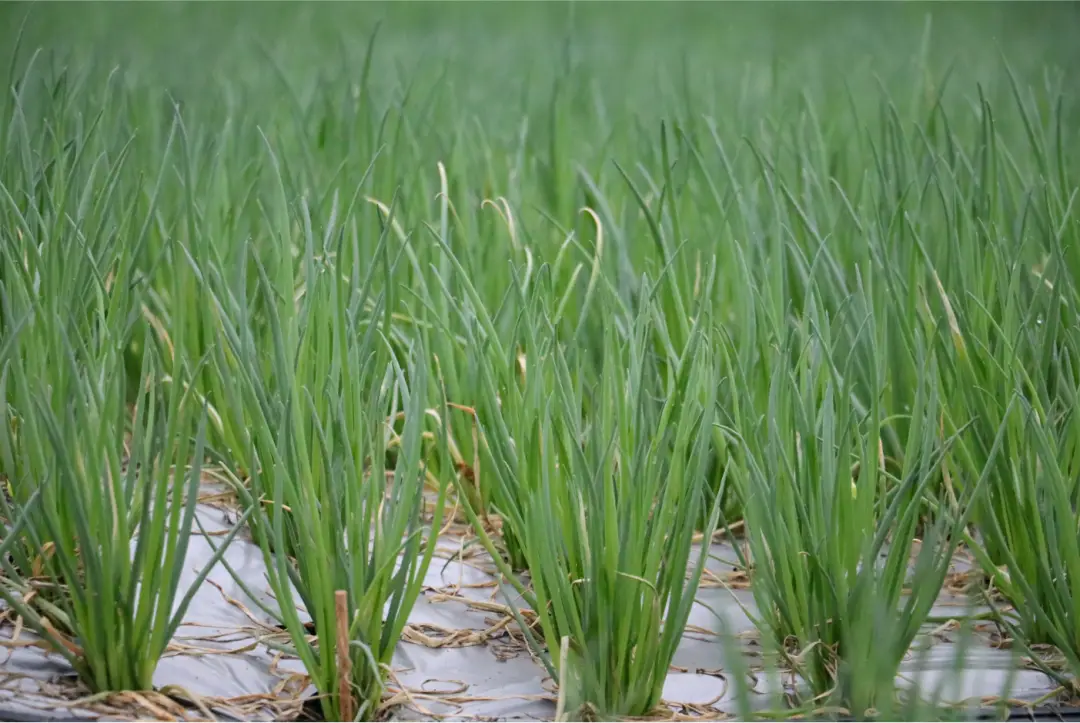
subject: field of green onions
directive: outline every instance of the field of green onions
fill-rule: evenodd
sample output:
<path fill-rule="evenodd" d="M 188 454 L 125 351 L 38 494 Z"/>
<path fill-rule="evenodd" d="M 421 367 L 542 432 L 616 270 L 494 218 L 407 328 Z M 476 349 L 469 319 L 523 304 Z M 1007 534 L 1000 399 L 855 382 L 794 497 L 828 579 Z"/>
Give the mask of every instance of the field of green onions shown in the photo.
<path fill-rule="evenodd" d="M 38 679 L 35 701 L 55 700 L 59 716 L 359 719 L 519 716 L 496 702 L 517 684 L 545 719 L 944 719 L 1068 708 L 1080 695 L 1080 93 L 1075 4 L 730 4 L 669 3 L 219 4 L 4 4 L 0 9 L 0 633 L 0 679 Z M 270 673 L 266 686 L 215 694 L 207 682 L 245 655 Z M 215 606 L 240 618 L 246 637 L 192 633 Z M 992 683 L 964 692 L 947 681 L 974 671 Z M 0 713 L 32 694 L 3 682 Z M 449 668 L 438 685 L 415 673 L 421 662 Z M 978 673 L 986 656 L 1003 663 L 1004 674 Z M 201 680 L 178 660 L 208 660 Z M 940 681 L 913 680 L 937 659 Z M 33 653 L 46 669 L 11 662 Z M 482 667 L 486 683 L 460 682 Z"/>

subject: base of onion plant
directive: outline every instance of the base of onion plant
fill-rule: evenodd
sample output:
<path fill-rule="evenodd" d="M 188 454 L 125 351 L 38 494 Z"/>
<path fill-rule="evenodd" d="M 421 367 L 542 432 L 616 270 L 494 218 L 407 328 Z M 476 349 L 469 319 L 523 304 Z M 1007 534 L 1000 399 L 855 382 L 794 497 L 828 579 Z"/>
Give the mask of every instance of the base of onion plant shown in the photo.
<path fill-rule="evenodd" d="M 179 384 L 162 385 L 155 352 L 144 355 L 140 391 L 132 418 L 125 405 L 126 381 L 118 355 L 107 356 L 101 366 L 72 372 L 77 382 L 60 409 L 53 409 L 37 360 L 12 363 L 3 429 L 4 468 L 24 471 L 10 482 L 22 498 L 35 499 L 37 504 L 4 503 L 3 517 L 22 520 L 21 529 L 10 529 L 4 544 L 10 549 L 35 547 L 41 552 L 36 563 L 53 591 L 46 601 L 31 601 L 38 596 L 18 558 L 0 560 L 0 598 L 74 667 L 80 678 L 94 692 L 152 689 L 153 673 L 186 612 L 192 597 L 247 518 L 247 514 L 229 533 L 186 591 L 178 587 L 195 519 L 207 420 L 196 399 Z M 129 427 L 133 427 L 127 464 L 120 463 Z M 16 439 L 11 434 L 13 417 L 21 431 Z M 190 441 L 197 424 L 193 453 Z"/>

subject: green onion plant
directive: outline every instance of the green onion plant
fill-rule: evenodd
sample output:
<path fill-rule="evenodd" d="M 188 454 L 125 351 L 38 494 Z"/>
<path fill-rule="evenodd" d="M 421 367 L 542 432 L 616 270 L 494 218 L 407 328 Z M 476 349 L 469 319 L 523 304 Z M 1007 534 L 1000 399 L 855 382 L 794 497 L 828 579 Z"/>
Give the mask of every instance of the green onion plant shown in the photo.
<path fill-rule="evenodd" d="M 304 224 L 303 293 L 296 298 L 291 257 L 275 255 L 276 265 L 268 269 L 253 249 L 249 261 L 258 268 L 257 304 L 209 265 L 199 271 L 221 322 L 213 357 L 221 385 L 231 396 L 220 412 L 228 425 L 243 432 L 244 457 L 253 461 L 247 479 L 233 478 L 243 503 L 257 509 L 252 518 L 277 607 L 269 610 L 290 635 L 288 650 L 300 658 L 318 691 L 321 708 L 328 720 L 374 719 L 379 712 L 390 662 L 433 556 L 448 491 L 448 475 L 427 464 L 430 457 L 447 455 L 445 436 L 428 430 L 441 405 L 429 406 L 429 358 L 419 342 L 400 359 L 383 324 L 383 300 L 371 291 L 373 281 L 386 268 L 361 266 L 356 236 L 338 232 L 331 217 L 324 238 L 332 240 L 332 252 L 315 257 L 315 239 L 307 206 L 303 204 Z M 338 593 L 345 594 L 345 620 L 335 605 Z M 425 500 L 433 503 L 433 518 L 424 521 Z M 309 616 L 314 636 L 305 624 L 298 607 Z M 254 321 L 255 309 L 266 315 L 261 324 Z"/>
<path fill-rule="evenodd" d="M 471 326 L 471 343 L 482 352 L 477 360 L 486 389 L 477 409 L 482 443 L 493 458 L 491 474 L 510 504 L 503 519 L 521 543 L 531 585 L 527 587 L 506 564 L 497 559 L 502 574 L 538 620 L 534 631 L 517 602 L 514 611 L 532 648 L 560 688 L 560 705 L 568 716 L 608 717 L 649 715 L 659 703 L 664 680 L 689 615 L 709 547 L 692 545 L 696 526 L 708 508 L 706 536 L 714 529 L 720 510 L 707 488 L 707 463 L 719 381 L 711 345 L 715 338 L 705 309 L 691 330 L 677 367 L 660 374 L 650 342 L 663 319 L 650 299 L 633 318 L 619 320 L 631 329 L 625 338 L 610 324 L 603 338 L 603 366 L 593 373 L 586 344 L 560 340 L 551 322 L 550 292 L 523 292 L 520 283 L 512 293 L 523 294 L 522 332 L 529 361 L 523 376 L 506 366 L 495 342 L 482 339 L 483 323 Z M 477 533 L 493 556 L 497 552 L 473 506 L 466 504 Z M 536 288 L 544 289 L 545 275 L 541 269 Z"/>
<path fill-rule="evenodd" d="M 938 597 L 979 487 L 974 481 L 957 514 L 931 512 L 932 495 L 955 440 L 941 438 L 936 419 L 941 400 L 934 361 L 919 353 L 920 377 L 908 423 L 904 454 L 900 460 L 887 460 L 882 453 L 883 418 L 879 392 L 860 406 L 852 386 L 853 355 L 839 358 L 833 330 L 839 324 L 812 304 L 798 327 L 775 331 L 782 344 L 773 358 L 767 408 L 751 418 L 752 400 L 748 394 L 732 426 L 738 430 L 745 461 L 733 470 L 733 480 L 745 500 L 749 558 L 758 624 L 781 659 L 805 680 L 810 699 L 822 705 L 839 706 L 857 716 L 891 703 L 898 669 Z M 862 318 L 864 346 L 877 379 L 883 379 L 886 354 L 884 329 L 869 317 Z"/>
<path fill-rule="evenodd" d="M 136 264 L 169 162 L 167 154 L 148 185 L 122 183 L 128 140 L 107 114 L 115 89 L 107 86 L 97 97 L 81 86 L 85 76 L 67 72 L 34 74 L 31 65 L 15 92 L 3 138 L 4 173 L 0 181 L 0 211 L 6 228 L 0 254 L 0 304 L 4 320 L 4 341 L 0 350 L 0 471 L 6 488 L 0 498 L 0 516 L 10 525 L 4 541 L 9 553 L 0 560 L 0 596 L 49 646 L 69 662 L 92 691 L 151 690 L 154 670 L 185 614 L 194 593 L 217 560 L 208 560 L 186 591 L 179 586 L 195 517 L 205 451 L 205 410 L 186 382 L 203 364 L 178 346 L 173 375 L 166 376 L 138 311 L 146 288 Z M 41 81 L 48 80 L 44 128 L 31 122 L 31 112 L 41 112 Z M 101 110 L 87 117 L 80 111 L 101 102 Z M 182 318 L 192 299 L 185 298 L 177 315 Z M 219 545 L 224 551 L 240 524 Z M 132 347 L 148 350 L 133 356 Z"/>

